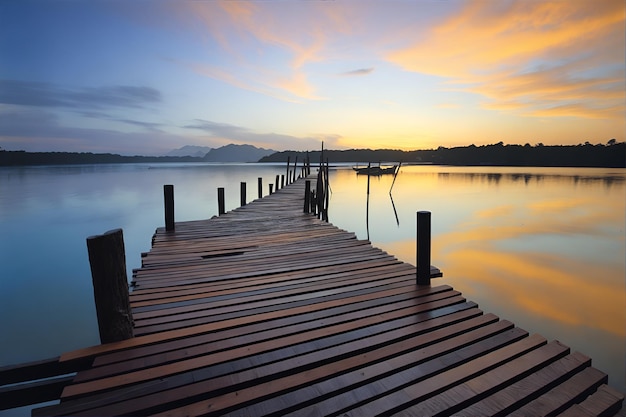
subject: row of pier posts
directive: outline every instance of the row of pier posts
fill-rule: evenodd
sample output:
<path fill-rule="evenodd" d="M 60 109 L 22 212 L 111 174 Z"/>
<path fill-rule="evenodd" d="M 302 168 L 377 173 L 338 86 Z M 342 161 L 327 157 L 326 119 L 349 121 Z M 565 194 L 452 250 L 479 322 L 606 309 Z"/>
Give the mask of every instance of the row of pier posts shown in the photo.
<path fill-rule="evenodd" d="M 297 156 L 292 170 L 290 167 L 290 158 L 288 157 L 286 174 L 277 174 L 274 183 L 269 185 L 269 193 L 270 195 L 289 184 L 296 181 L 296 179 L 310 175 L 310 161 L 308 155 L 302 164 L 300 176 L 298 175 Z M 164 186 L 165 223 L 166 230 L 170 231 L 175 229 L 174 201 L 174 186 L 170 184 Z M 220 186 L 217 190 L 218 216 L 226 213 L 225 204 L 225 189 Z M 245 206 L 247 203 L 247 182 L 240 182 L 240 206 Z M 258 198 L 263 198 L 263 178 L 258 176 L 257 190 L 258 188 Z"/>
<path fill-rule="evenodd" d="M 133 338 L 133 319 L 130 307 L 123 234 L 122 229 L 115 229 L 100 235 L 87 237 L 87 244 L 101 344 Z M 431 243 L 431 213 L 426 211 L 418 211 L 417 216 L 416 285 L 430 285 L 431 273 L 430 269 Z M 320 166 L 317 182 L 320 192 L 312 193 L 310 180 L 306 180 L 303 212 L 317 214 L 322 219 L 328 221 L 328 163 L 325 167 Z M 175 229 L 174 214 L 174 185 L 164 185 L 165 226 L 167 231 Z M 220 215 L 224 214 L 224 188 L 218 188 L 218 211 Z M 242 206 L 246 204 L 246 183 L 242 182 L 240 186 Z M 296 180 L 296 176 L 287 172 L 287 184 Z M 258 178 L 259 199 L 262 197 L 262 178 Z M 310 165 L 303 172 L 303 176 L 310 175 Z M 284 187 L 284 183 L 279 183 L 277 175 L 276 187 L 278 191 L 279 184 Z M 268 189 L 273 193 L 272 183 Z"/>

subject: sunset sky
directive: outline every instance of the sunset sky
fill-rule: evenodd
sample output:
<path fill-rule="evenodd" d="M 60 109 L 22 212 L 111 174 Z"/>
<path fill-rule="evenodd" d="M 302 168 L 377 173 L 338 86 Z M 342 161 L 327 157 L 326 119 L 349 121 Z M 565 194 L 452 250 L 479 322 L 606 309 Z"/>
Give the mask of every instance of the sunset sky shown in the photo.
<path fill-rule="evenodd" d="M 502 142 L 509 144 L 553 144 L 606 143 L 610 138 L 625 141 L 625 2 L 621 0 L 334 0 L 218 1 L 24 0 L 0 2 L 0 147 L 7 150 L 105 152 L 158 155 L 185 145 L 221 146 L 231 142 L 281 150 L 312 150 L 322 146 L 335 149 L 367 148 L 422 149 Z"/>

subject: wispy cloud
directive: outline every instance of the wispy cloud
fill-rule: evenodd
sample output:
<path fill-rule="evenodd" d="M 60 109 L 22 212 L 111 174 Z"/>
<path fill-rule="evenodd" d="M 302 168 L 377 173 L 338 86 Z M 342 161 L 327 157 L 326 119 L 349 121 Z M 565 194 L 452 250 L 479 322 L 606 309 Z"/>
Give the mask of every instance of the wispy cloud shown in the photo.
<path fill-rule="evenodd" d="M 363 68 L 345 72 L 344 72 L 339 75 L 346 76 L 362 76 L 371 74 L 374 70 L 373 66 L 372 68 Z"/>
<path fill-rule="evenodd" d="M 43 107 L 85 108 L 98 109 L 109 107 L 141 108 L 148 104 L 158 103 L 162 100 L 160 92 L 153 88 L 142 86 L 135 86 L 121 85 L 85 88 L 78 88 L 64 87 L 47 83 L 28 81 L 8 80 L 0 80 L 0 103 L 14 105 L 19 105 Z"/>
<path fill-rule="evenodd" d="M 193 69 L 202 74 L 244 89 L 287 101 L 317 100 L 322 99 L 312 81 L 308 65 L 327 59 L 328 33 L 336 33 L 341 30 L 337 18 L 311 4 L 299 3 L 295 4 L 283 3 L 279 5 L 268 3 L 244 2 L 186 2 L 190 14 L 187 19 L 199 20 L 210 36 L 207 42 L 207 54 L 219 54 L 219 59 L 210 59 L 207 63 L 197 62 L 190 65 Z M 315 13 L 315 19 L 294 19 L 293 15 L 300 16 L 304 13 L 303 8 Z"/>
<path fill-rule="evenodd" d="M 175 147 L 195 142 L 189 138 L 165 132 L 157 129 L 153 126 L 147 126 L 149 131 L 125 132 L 112 129 L 77 127 L 63 125 L 56 114 L 46 109 L 36 107 L 16 106 L 8 106 L 0 112 L 0 144 L 3 148 L 13 150 L 26 149 L 30 151 L 57 151 L 106 152 L 119 153 L 129 155 L 163 154 Z M 131 120 L 119 120 L 120 122 L 133 124 L 144 123 Z"/>
<path fill-rule="evenodd" d="M 407 70 L 440 76 L 448 79 L 447 85 L 456 90 L 481 94 L 489 99 L 484 107 L 531 116 L 568 116 L 592 118 L 623 118 L 624 104 L 624 6 L 622 1 L 586 2 L 547 1 L 533 2 L 519 0 L 496 2 L 474 0 L 466 3 L 464 8 L 435 26 L 424 38 L 387 54 L 387 59 Z"/>

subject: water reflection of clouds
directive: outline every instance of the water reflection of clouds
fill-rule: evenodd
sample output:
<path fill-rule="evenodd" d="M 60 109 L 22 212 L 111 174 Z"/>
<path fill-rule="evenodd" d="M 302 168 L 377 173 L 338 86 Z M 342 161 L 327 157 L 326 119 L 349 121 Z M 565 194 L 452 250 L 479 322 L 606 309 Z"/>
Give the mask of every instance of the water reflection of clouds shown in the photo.
<path fill-rule="evenodd" d="M 616 271 L 611 267 L 583 262 L 557 255 L 549 255 L 528 252 L 522 255 L 495 251 L 492 247 L 487 250 L 478 250 L 466 248 L 458 250 L 448 255 L 448 265 L 443 273 L 461 277 L 488 289 L 494 299 L 506 303 L 508 308 L 517 308 L 551 320 L 570 325 L 595 327 L 622 337 L 626 336 L 624 324 L 623 307 L 625 302 L 622 282 L 610 282 L 595 280 L 597 276 L 615 276 Z"/>
<path fill-rule="evenodd" d="M 476 210 L 467 218 L 448 231 L 433 237 L 433 263 L 443 269 L 444 276 L 463 281 L 465 295 L 471 299 L 487 297 L 507 310 L 515 309 L 569 326 L 586 326 L 599 329 L 621 337 L 626 337 L 626 328 L 623 308 L 626 303 L 626 295 L 623 285 L 623 276 L 625 268 L 623 227 L 624 200 L 612 198 L 597 204 L 598 195 L 549 198 L 549 189 L 527 202 L 501 205 Z M 415 242 L 404 240 L 383 244 L 384 249 L 408 262 L 415 263 Z"/>
<path fill-rule="evenodd" d="M 455 232 L 453 239 L 443 242 L 438 237 L 433 243 L 433 263 L 443 269 L 445 278 L 456 280 L 455 286 L 459 287 L 469 299 L 489 298 L 493 304 L 502 304 L 503 311 L 519 310 L 568 325 L 597 328 L 621 337 L 626 337 L 626 328 L 623 308 L 626 303 L 626 294 L 623 287 L 623 268 L 618 265 L 600 264 L 577 260 L 565 255 L 527 251 L 523 252 L 498 251 L 491 235 L 477 245 L 472 241 L 479 233 L 472 233 L 468 236 Z M 415 241 L 386 242 L 382 248 L 408 262 L 415 263 Z M 447 246 L 446 242 L 454 242 L 454 249 Z"/>
<path fill-rule="evenodd" d="M 623 290 L 624 259 L 614 258 L 613 262 L 597 262 L 603 256 L 594 256 L 593 240 L 589 236 L 598 235 L 613 238 L 614 230 L 605 226 L 623 224 L 623 210 L 618 207 L 623 202 L 608 202 L 594 210 L 583 210 L 590 205 L 588 198 L 566 198 L 535 201 L 521 207 L 505 205 L 476 212 L 474 217 L 449 233 L 437 237 L 433 250 L 448 264 L 444 273 L 465 278 L 488 289 L 496 299 L 506 300 L 517 308 L 570 325 L 584 325 L 598 328 L 622 336 L 626 335 L 623 313 L 626 295 Z M 569 246 L 573 234 L 584 236 L 590 253 L 580 259 L 557 253 L 562 245 Z M 526 241 L 528 246 L 518 245 L 515 251 L 499 249 L 500 243 L 507 240 Z M 552 235 L 552 239 L 546 239 L 542 246 L 532 235 Z"/>

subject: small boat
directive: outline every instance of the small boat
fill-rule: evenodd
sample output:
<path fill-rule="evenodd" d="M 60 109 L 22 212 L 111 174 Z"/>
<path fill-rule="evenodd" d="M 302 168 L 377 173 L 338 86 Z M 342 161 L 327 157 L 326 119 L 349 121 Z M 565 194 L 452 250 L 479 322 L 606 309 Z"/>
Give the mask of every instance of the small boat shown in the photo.
<path fill-rule="evenodd" d="M 394 166 L 386 167 L 377 166 L 375 167 L 353 167 L 353 170 L 359 175 L 365 175 L 376 176 L 388 174 L 395 174 L 398 167 L 398 165 L 392 165 Z"/>

